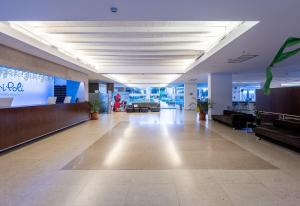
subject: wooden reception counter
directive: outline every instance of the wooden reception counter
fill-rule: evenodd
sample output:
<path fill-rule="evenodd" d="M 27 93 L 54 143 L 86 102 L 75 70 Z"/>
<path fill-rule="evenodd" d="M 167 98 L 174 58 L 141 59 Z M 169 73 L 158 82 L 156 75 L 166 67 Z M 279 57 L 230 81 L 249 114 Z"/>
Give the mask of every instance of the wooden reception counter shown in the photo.
<path fill-rule="evenodd" d="M 21 144 L 32 140 L 52 133 L 79 123 L 89 120 L 89 110 L 89 105 L 86 101 L 82 103 L 66 104 L 45 105 L 39 106 L 17 107 L 7 108 L 0 109 L 0 152 Z"/>

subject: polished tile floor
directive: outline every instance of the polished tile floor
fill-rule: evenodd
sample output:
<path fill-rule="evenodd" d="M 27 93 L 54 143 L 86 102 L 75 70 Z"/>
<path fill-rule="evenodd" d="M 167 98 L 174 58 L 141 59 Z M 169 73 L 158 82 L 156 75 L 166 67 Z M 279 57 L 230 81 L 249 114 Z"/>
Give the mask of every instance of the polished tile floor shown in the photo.
<path fill-rule="evenodd" d="M 159 113 L 135 114 L 116 113 L 109 115 L 102 115 L 99 121 L 91 121 L 55 134 L 36 142 L 0 156 L 0 206 L 39 206 L 48 205 L 63 206 L 70 205 L 75 206 L 148 205 L 178 206 L 249 205 L 268 205 L 293 206 L 300 205 L 300 154 L 265 141 L 259 140 L 251 133 L 234 130 L 220 124 L 210 121 L 198 123 L 194 112 L 187 111 L 183 112 L 175 110 L 163 110 Z"/>
<path fill-rule="evenodd" d="M 223 138 L 218 134 L 210 130 L 196 122 L 174 123 L 175 124 L 145 123 L 142 121 L 133 123 L 127 122 L 121 122 L 99 139 L 85 151 L 66 166 L 63 169 L 90 170 L 108 169 L 125 170 L 155 170 L 178 169 L 229 169 L 233 170 L 240 169 L 276 169 L 276 167 L 267 162 L 237 145 Z"/>

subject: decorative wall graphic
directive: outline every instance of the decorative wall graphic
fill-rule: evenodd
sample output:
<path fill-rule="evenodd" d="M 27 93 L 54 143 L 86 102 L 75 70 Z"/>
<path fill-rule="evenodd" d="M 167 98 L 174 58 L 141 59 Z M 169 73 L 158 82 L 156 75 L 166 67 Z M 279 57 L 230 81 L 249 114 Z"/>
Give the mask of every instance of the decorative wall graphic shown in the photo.
<path fill-rule="evenodd" d="M 278 52 L 270 65 L 267 67 L 266 72 L 266 79 L 263 90 L 265 95 L 269 95 L 271 91 L 270 87 L 273 77 L 272 73 L 272 69 L 274 66 L 274 65 L 279 63 L 295 55 L 300 52 L 300 48 L 295 49 L 287 51 L 284 51 L 284 50 L 296 45 L 300 45 L 300 38 L 292 37 L 291 37 L 287 39 Z"/>
<path fill-rule="evenodd" d="M 35 105 L 42 104 L 47 104 L 47 100 L 49 96 L 53 96 L 54 79 L 53 77 L 37 73 L 27 71 L 20 69 L 12 68 L 4 66 L 0 66 L 0 97 L 12 97 L 14 98 L 12 106 Z"/>

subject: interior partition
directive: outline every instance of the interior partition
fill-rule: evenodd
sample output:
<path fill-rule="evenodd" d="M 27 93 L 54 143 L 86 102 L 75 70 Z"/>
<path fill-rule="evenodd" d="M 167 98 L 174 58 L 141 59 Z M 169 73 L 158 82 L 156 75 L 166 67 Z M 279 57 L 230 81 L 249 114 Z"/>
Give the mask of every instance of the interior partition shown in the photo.
<path fill-rule="evenodd" d="M 258 110 L 277 113 L 285 114 L 294 115 L 300 116 L 300 87 L 283 87 L 281 88 L 272 88 L 270 95 L 264 95 L 263 90 L 259 89 L 260 90 L 256 90 L 256 107 Z"/>

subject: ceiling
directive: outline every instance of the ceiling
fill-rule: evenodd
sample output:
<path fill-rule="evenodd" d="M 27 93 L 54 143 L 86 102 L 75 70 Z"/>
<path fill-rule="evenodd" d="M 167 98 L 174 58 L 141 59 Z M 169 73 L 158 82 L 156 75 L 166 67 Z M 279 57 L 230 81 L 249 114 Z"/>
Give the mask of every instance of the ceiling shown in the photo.
<path fill-rule="evenodd" d="M 299 20 L 300 16 L 299 12 L 300 4 L 299 0 L 270 0 L 257 0 L 247 1 L 229 0 L 225 1 L 215 0 L 188 0 L 184 1 L 178 0 L 150 1 L 142 0 L 120 1 L 103 0 L 103 1 L 92 0 L 88 2 L 81 0 L 66 0 L 62 1 L 50 0 L 40 1 L 30 0 L 26 1 L 8 0 L 1 0 L 0 21 L 38 21 L 47 26 L 39 25 L 27 25 L 31 31 L 41 28 L 43 32 L 54 36 L 64 43 L 71 43 L 77 51 L 88 54 L 88 59 L 82 59 L 81 63 L 88 61 L 90 65 L 82 65 L 78 66 L 77 62 L 72 60 L 73 65 L 90 71 L 90 78 L 99 79 L 109 77 L 124 83 L 167 83 L 171 78 L 165 79 L 166 74 L 173 74 L 174 82 L 196 82 L 205 81 L 208 73 L 231 72 L 236 77 L 235 81 L 253 81 L 264 78 L 264 69 L 270 62 L 285 39 L 291 36 L 300 36 Z M 226 38 L 219 41 L 217 46 L 206 50 L 200 47 L 203 41 L 199 38 L 204 38 L 206 43 L 210 40 L 196 34 L 206 21 L 246 22 L 260 22 L 251 29 L 235 29 L 227 34 Z M 300 57 L 293 57 L 273 70 L 280 71 L 283 78 L 286 71 L 299 71 Z M 240 63 L 228 63 L 228 59 L 236 59 L 242 55 L 259 55 L 254 58 Z M 97 34 L 103 40 L 94 44 L 95 34 L 86 34 L 86 32 L 99 32 L 99 26 L 106 31 Z M 98 51 L 97 55 L 102 57 L 101 61 L 91 63 L 91 58 L 96 58 L 92 50 L 97 49 L 106 51 Z M 70 62 L 57 53 L 50 53 L 47 49 L 48 57 L 60 56 L 57 61 L 66 64 L 62 61 Z M 18 46 L 2 37 L 0 32 L 0 43 Z M 36 54 L 46 56 L 46 52 L 37 52 L 32 48 L 26 50 Z M 111 13 L 110 8 L 115 5 L 118 9 L 118 13 Z M 86 22 L 91 23 L 93 28 L 86 28 Z M 62 31 L 62 27 L 73 27 L 67 31 Z M 202 57 L 193 62 L 198 56 Z M 106 77 L 97 73 L 102 72 Z M 160 54 L 154 55 L 157 50 Z M 61 21 L 52 23 L 48 21 Z M 183 50 L 184 54 L 177 51 Z M 121 71 L 126 69 L 126 74 Z M 53 29 L 50 25 L 55 24 Z"/>
<path fill-rule="evenodd" d="M 221 43 L 225 37 L 229 36 L 233 32 L 239 29 L 246 22 L 236 21 L 127 21 L 34 21 L 6 22 L 11 28 L 47 45 L 47 46 L 56 48 L 58 51 L 78 60 L 92 68 L 96 72 L 119 83 L 127 85 L 132 84 L 138 85 L 145 84 L 164 86 L 170 83 L 189 70 L 192 64 Z"/>

